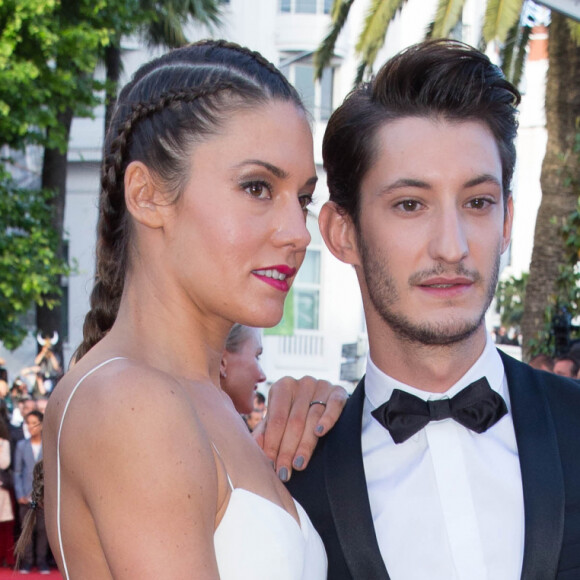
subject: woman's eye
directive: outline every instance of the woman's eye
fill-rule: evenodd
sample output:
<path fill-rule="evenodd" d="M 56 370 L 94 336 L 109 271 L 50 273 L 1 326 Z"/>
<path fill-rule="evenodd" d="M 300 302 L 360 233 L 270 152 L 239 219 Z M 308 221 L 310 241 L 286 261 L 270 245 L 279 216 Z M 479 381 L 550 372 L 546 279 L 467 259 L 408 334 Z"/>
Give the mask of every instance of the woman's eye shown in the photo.
<path fill-rule="evenodd" d="M 269 198 L 271 195 L 271 191 L 269 185 L 264 182 L 251 182 L 243 186 L 245 191 L 253 197 L 258 198 Z"/>

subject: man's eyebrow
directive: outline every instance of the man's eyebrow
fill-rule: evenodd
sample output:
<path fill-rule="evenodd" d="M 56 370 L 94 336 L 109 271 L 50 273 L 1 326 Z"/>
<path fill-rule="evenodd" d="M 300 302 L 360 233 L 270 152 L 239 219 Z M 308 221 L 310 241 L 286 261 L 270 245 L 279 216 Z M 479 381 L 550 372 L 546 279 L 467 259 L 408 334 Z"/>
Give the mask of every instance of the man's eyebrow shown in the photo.
<path fill-rule="evenodd" d="M 464 187 L 468 188 L 470 187 L 474 187 L 481 184 L 489 183 L 497 185 L 501 188 L 502 186 L 501 182 L 493 175 L 489 174 L 483 174 L 472 179 L 465 183 Z"/>
<path fill-rule="evenodd" d="M 431 185 L 427 182 L 416 179 L 408 178 L 401 178 L 388 185 L 381 189 L 380 194 L 387 194 L 398 189 L 410 187 L 422 189 L 431 189 Z M 490 183 L 502 187 L 501 183 L 493 174 L 481 174 L 465 183 L 463 187 L 468 188 L 477 186 L 481 184 Z"/>
<path fill-rule="evenodd" d="M 386 186 L 380 190 L 381 194 L 387 193 L 387 194 L 398 189 L 410 187 L 418 188 L 423 189 L 431 189 L 431 185 L 426 182 L 420 180 L 409 178 L 401 178 Z"/>
<path fill-rule="evenodd" d="M 288 173 L 282 169 L 268 162 L 257 159 L 249 159 L 243 161 L 236 166 L 236 168 L 242 167 L 246 165 L 257 165 L 263 167 L 271 173 L 278 178 L 283 179 L 288 177 Z"/>

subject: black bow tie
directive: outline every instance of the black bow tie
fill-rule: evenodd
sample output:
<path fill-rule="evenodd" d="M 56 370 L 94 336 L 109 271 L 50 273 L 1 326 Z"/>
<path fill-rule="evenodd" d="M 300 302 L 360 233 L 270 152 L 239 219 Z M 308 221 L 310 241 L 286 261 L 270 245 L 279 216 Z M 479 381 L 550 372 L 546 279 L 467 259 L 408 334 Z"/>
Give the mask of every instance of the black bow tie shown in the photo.
<path fill-rule="evenodd" d="M 490 387 L 487 379 L 483 377 L 467 386 L 451 399 L 447 398 L 433 401 L 424 401 L 418 397 L 398 389 L 394 390 L 389 401 L 380 406 L 372 412 L 373 417 L 379 421 L 390 433 L 395 443 L 402 443 L 425 427 L 429 422 L 452 418 L 462 425 L 478 433 L 482 433 L 491 427 L 507 413 L 507 408 L 503 398 Z"/>

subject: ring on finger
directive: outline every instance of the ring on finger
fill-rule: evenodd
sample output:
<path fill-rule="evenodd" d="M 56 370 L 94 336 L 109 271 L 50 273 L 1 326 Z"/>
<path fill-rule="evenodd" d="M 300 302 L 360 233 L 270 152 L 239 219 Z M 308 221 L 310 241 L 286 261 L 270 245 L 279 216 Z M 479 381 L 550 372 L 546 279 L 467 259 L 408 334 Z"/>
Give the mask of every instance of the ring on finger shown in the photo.
<path fill-rule="evenodd" d="M 318 400 L 314 400 L 310 402 L 309 407 L 311 407 L 314 405 L 319 404 L 325 407 L 327 406 L 327 403 L 323 401 Z"/>

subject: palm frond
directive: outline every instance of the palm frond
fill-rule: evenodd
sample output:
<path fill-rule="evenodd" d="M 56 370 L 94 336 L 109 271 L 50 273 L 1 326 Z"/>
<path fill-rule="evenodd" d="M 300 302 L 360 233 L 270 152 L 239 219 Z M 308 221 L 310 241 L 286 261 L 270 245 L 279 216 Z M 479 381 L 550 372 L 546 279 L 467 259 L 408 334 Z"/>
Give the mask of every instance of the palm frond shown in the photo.
<path fill-rule="evenodd" d="M 221 22 L 221 11 L 217 0 L 141 0 L 142 8 L 151 10 L 154 17 L 149 20 L 142 32 L 148 46 L 157 46 L 167 48 L 176 48 L 187 44 L 188 40 L 185 33 L 185 27 L 191 19 L 212 28 Z"/>
<path fill-rule="evenodd" d="M 317 49 L 313 57 L 313 61 L 315 69 L 315 77 L 318 81 L 322 76 L 324 68 L 329 65 L 334 54 L 334 50 L 337 39 L 347 19 L 349 12 L 354 0 L 334 0 L 332 8 L 332 20 L 329 32 Z"/>
<path fill-rule="evenodd" d="M 170 6 L 166 6 L 161 10 L 157 10 L 156 14 L 157 18 L 150 20 L 147 24 L 143 31 L 143 36 L 145 40 L 150 47 L 176 48 L 187 44 L 187 39 L 183 28 L 184 23 L 175 13 Z"/>
<path fill-rule="evenodd" d="M 221 22 L 222 13 L 219 0 L 170 0 L 174 5 L 174 9 L 179 15 L 184 16 L 197 21 L 211 28 L 218 26 Z"/>
<path fill-rule="evenodd" d="M 569 26 L 571 36 L 577 45 L 580 45 L 580 22 L 575 21 L 569 18 L 567 20 L 568 28 Z"/>
<path fill-rule="evenodd" d="M 484 19 L 483 32 L 483 39 L 486 44 L 494 40 L 498 41 L 501 45 L 505 42 L 509 31 L 519 21 L 522 9 L 523 0 L 488 0 Z"/>
<path fill-rule="evenodd" d="M 365 72 L 367 67 L 365 63 L 364 62 L 360 62 L 357 68 L 356 76 L 355 77 L 354 86 L 358 85 L 363 81 Z"/>
<path fill-rule="evenodd" d="M 465 0 L 439 0 L 432 29 L 430 34 L 430 38 L 441 38 L 448 37 L 451 30 L 455 27 L 461 16 Z"/>
<path fill-rule="evenodd" d="M 363 74 L 365 69 L 371 69 L 377 56 L 378 51 L 382 48 L 388 28 L 395 15 L 405 4 L 406 0 L 373 0 L 370 8 L 367 14 L 364 25 L 356 46 L 356 51 L 360 58 L 361 65 L 364 65 Z"/>
<path fill-rule="evenodd" d="M 521 80 L 523 73 L 526 55 L 526 48 L 528 44 L 532 28 L 531 26 L 520 26 L 518 21 L 509 31 L 504 45 L 500 53 L 501 63 L 501 67 L 507 79 L 509 80 L 517 87 Z"/>

